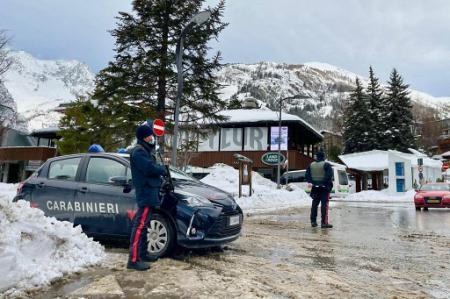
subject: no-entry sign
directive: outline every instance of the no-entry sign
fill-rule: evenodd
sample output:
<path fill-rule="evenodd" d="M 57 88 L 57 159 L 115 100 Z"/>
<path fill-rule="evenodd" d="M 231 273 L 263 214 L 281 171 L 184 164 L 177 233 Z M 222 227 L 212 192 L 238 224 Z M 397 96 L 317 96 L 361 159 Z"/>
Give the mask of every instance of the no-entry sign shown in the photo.
<path fill-rule="evenodd" d="M 155 119 L 153 123 L 153 130 L 155 135 L 159 137 L 164 135 L 165 131 L 165 127 L 164 122 L 160 119 Z"/>

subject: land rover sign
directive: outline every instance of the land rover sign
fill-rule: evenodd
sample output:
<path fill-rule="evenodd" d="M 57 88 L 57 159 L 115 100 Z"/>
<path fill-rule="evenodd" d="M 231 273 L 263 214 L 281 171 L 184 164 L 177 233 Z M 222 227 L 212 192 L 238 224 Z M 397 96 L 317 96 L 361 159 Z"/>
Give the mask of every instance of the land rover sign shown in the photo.
<path fill-rule="evenodd" d="M 264 164 L 271 165 L 271 166 L 276 165 L 279 163 L 283 163 L 285 160 L 284 154 L 283 156 L 281 153 L 279 158 L 279 154 L 276 152 L 269 152 L 262 155 L 261 160 Z"/>

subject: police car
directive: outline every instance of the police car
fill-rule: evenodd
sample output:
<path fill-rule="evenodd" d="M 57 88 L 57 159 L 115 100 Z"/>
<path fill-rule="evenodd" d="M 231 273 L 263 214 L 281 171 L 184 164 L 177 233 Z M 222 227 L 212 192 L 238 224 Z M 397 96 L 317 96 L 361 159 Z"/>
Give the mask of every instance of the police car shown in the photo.
<path fill-rule="evenodd" d="M 53 216 L 60 220 L 71 221 L 75 226 L 80 225 L 86 234 L 100 239 L 129 240 L 131 229 L 131 222 L 136 210 L 135 194 L 131 182 L 131 173 L 128 154 L 90 153 L 62 156 L 49 159 L 29 178 L 19 186 L 15 201 L 22 199 L 30 202 L 31 206 L 43 210 L 47 216 Z M 161 257 L 170 254 L 175 245 L 190 248 L 201 248 L 218 246 L 235 240 L 239 237 L 243 221 L 243 212 L 230 194 L 201 182 L 172 167 L 161 191 L 161 205 L 154 210 L 147 236 L 149 255 Z"/>

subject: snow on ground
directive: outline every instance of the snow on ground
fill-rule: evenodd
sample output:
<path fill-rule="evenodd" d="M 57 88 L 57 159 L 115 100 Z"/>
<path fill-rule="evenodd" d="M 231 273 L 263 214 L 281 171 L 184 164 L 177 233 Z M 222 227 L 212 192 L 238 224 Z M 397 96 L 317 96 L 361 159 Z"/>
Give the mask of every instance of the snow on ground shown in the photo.
<path fill-rule="evenodd" d="M 16 185 L 0 183 L 0 297 L 7 296 L 20 295 L 21 291 L 45 285 L 65 274 L 79 271 L 84 267 L 99 263 L 104 258 L 104 248 L 82 233 L 81 227 L 73 227 L 72 223 L 59 221 L 52 217 L 46 217 L 42 211 L 35 208 L 31 208 L 28 202 L 22 200 L 16 203 L 11 202 L 15 192 Z"/>
<path fill-rule="evenodd" d="M 245 213 L 258 213 L 294 207 L 309 207 L 311 203 L 311 199 L 307 193 L 301 189 L 289 185 L 290 192 L 285 188 L 278 190 L 275 183 L 263 177 L 258 172 L 253 172 L 253 187 L 254 193 L 250 198 L 248 195 L 248 186 L 243 186 L 243 197 L 238 198 L 239 171 L 232 167 L 224 164 L 217 164 L 210 168 L 211 173 L 200 181 L 221 189 L 230 193 L 234 196 L 239 205 Z"/>
<path fill-rule="evenodd" d="M 389 194 L 386 190 L 378 191 L 370 190 L 368 191 L 363 191 L 356 193 L 351 194 L 344 198 L 333 198 L 333 200 L 337 201 L 341 200 L 348 201 L 375 202 L 413 202 L 414 200 L 415 191 L 411 190 L 401 194 Z"/>

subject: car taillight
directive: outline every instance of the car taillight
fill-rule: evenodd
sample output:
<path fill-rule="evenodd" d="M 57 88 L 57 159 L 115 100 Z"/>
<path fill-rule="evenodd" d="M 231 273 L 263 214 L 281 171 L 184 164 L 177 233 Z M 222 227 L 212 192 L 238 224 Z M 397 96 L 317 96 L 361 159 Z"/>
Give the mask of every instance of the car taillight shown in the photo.
<path fill-rule="evenodd" d="M 35 202 L 31 202 L 30 205 L 31 208 L 39 208 L 38 204 Z"/>
<path fill-rule="evenodd" d="M 450 195 L 445 195 L 443 198 L 443 200 L 448 201 L 450 201 Z"/>

